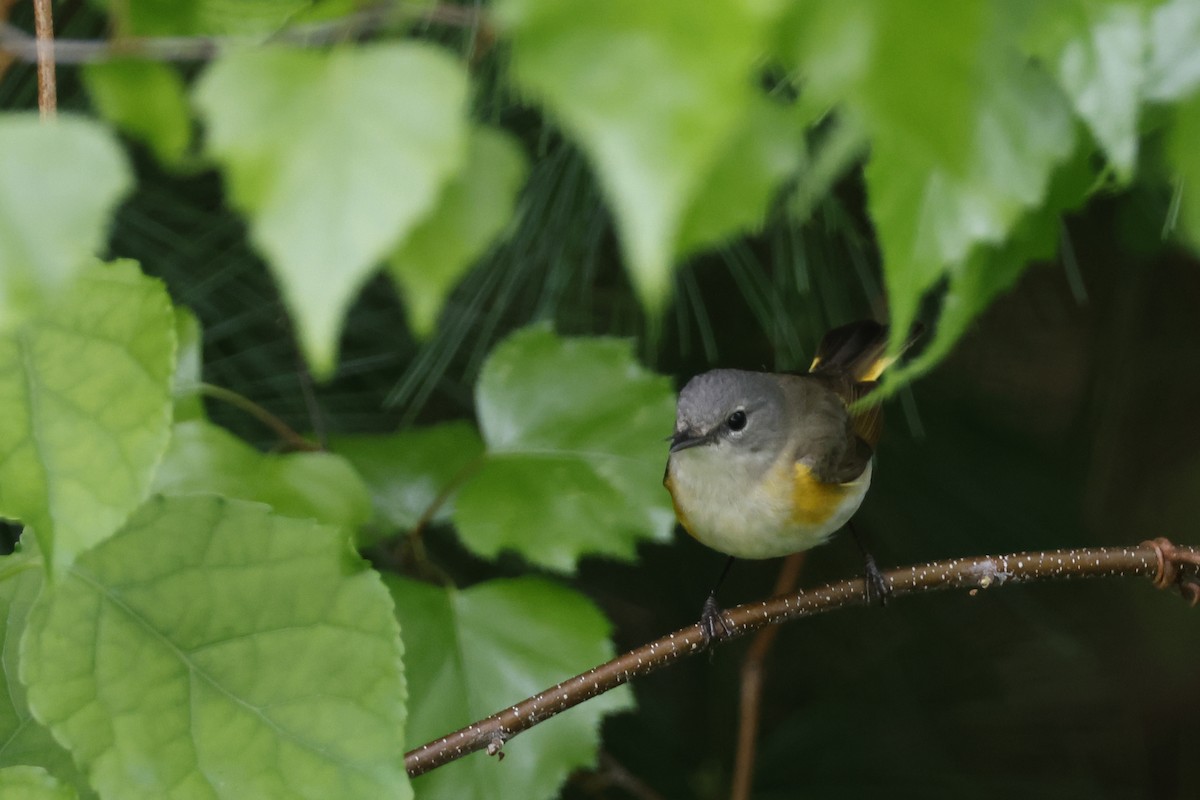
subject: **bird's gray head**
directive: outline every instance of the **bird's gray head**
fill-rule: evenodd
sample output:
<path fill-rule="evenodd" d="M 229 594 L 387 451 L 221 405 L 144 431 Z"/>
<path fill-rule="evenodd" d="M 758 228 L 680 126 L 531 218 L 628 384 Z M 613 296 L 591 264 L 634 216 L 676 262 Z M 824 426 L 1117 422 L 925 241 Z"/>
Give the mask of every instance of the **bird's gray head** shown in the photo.
<path fill-rule="evenodd" d="M 770 375 L 763 373 L 721 369 L 704 373 L 693 378 L 684 386 L 678 398 L 675 428 L 671 441 L 670 453 L 675 454 L 691 448 L 700 447 L 753 455 L 767 464 L 772 462 L 787 438 L 784 393 L 778 382 Z"/>

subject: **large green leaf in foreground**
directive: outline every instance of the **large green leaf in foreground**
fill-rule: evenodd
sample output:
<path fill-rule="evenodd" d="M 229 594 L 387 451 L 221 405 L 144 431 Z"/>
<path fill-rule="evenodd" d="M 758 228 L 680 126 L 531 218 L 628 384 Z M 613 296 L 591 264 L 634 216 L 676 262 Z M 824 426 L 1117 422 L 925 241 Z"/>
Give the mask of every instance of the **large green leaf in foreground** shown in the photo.
<path fill-rule="evenodd" d="M 886 393 L 928 370 L 944 358 L 969 327 L 996 297 L 1013 286 L 1029 263 L 1052 259 L 1062 235 L 1060 216 L 1082 205 L 1094 181 L 1094 149 L 1081 146 L 1074 155 L 1058 169 L 1051 182 L 1043 208 L 1033 210 L 1020 220 L 1009 237 L 1001 245 L 976 248 L 963 267 L 953 272 L 946 288 L 936 330 L 917 357 L 893 369 L 881 390 Z"/>
<path fill-rule="evenodd" d="M 176 797 L 221 798 L 406 798 L 411 796 L 402 762 L 405 694 L 399 636 L 388 592 L 332 528 L 271 514 L 265 506 L 209 497 L 152 499 L 119 534 L 80 558 L 55 588 L 36 603 L 22 645 L 21 673 L 33 711 L 88 769 L 93 785 L 106 797 L 126 799 Z"/>
<path fill-rule="evenodd" d="M 25 687 L 18 681 L 19 645 L 32 606 L 43 586 L 44 573 L 35 557 L 19 552 L 0 559 L 0 620 L 3 624 L 1 657 L 4 679 L 0 692 L 0 767 L 9 768 L 21 765 L 35 765 L 44 768 L 62 780 L 71 782 L 80 790 L 87 790 L 87 781 L 72 761 L 70 753 L 54 740 L 49 730 L 33 719 L 27 703 Z M 22 537 L 21 547 L 25 548 L 31 537 L 27 534 Z M 0 797 L 8 798 L 12 795 L 0 789 Z M 1 769 L 0 774 L 12 774 Z"/>
<path fill-rule="evenodd" d="M 199 81 L 195 98 L 208 124 L 208 147 L 224 168 L 232 201 L 250 218 L 251 237 L 269 262 L 296 323 L 301 344 L 316 372 L 325 377 L 332 371 L 343 313 L 367 277 L 416 224 L 433 209 L 444 184 L 459 170 L 465 157 L 467 130 L 465 107 L 467 83 L 461 67 L 447 54 L 425 44 L 408 43 L 366 46 L 322 52 L 270 48 L 238 53 L 218 60 Z"/>
<path fill-rule="evenodd" d="M 389 580 L 406 643 L 412 702 L 408 734 L 413 747 L 482 718 L 613 657 L 608 621 L 584 596 L 542 579 L 495 580 L 466 590 L 444 589 L 401 579 Z M 561 784 L 572 771 L 595 763 L 599 739 L 598 725 L 604 716 L 633 705 L 626 686 L 591 700 L 520 735 L 506 746 L 507 757 L 500 763 L 480 752 L 427 774 L 414 785 L 422 800 L 538 800 L 555 796 Z"/>
<path fill-rule="evenodd" d="M 882 252 L 894 343 L 904 340 L 924 294 L 953 270 L 971 266 L 966 261 L 975 247 L 1000 243 L 1029 209 L 1042 203 L 1052 172 L 1073 150 L 1074 126 L 1060 90 L 1018 49 L 1016 15 L 1006 3 L 964 3 L 957 0 L 927 0 L 919 3 L 809 3 L 795 5 L 791 29 L 797 60 L 806 74 L 805 89 L 832 103 L 839 103 L 863 125 L 870 138 L 870 158 L 865 172 L 870 210 Z"/>
<path fill-rule="evenodd" d="M 1073 0 L 1067 4 L 1049 3 L 1036 5 L 1038 13 L 1029 35 L 1031 51 L 1051 69 L 1079 116 L 1088 126 L 1121 180 L 1128 181 L 1136 168 L 1139 112 L 1147 55 L 1146 18 L 1147 4 L 1139 2 L 1094 2 L 1090 0 Z"/>
<path fill-rule="evenodd" d="M 453 518 L 465 543 L 475 552 L 491 558 L 504 549 L 513 549 L 535 564 L 562 571 L 572 571 L 580 557 L 589 553 L 632 559 L 639 540 L 668 538 L 675 522 L 661 482 L 666 450 L 663 439 L 672 429 L 674 401 L 668 380 L 645 369 L 634 360 L 630 343 L 615 339 L 563 339 L 542 326 L 520 331 L 496 347 L 483 368 L 476 389 L 477 413 L 488 453 L 484 463 L 458 494 Z"/>
<path fill-rule="evenodd" d="M 520 84 L 539 97 L 586 151 L 612 207 L 632 281 L 642 302 L 654 312 L 661 310 L 669 292 L 682 220 L 704 179 L 746 115 L 755 91 L 755 72 L 766 51 L 766 34 L 778 6 L 753 0 L 708 0 L 701 9 L 688 0 L 621 0 L 597 3 L 590 0 L 505 0 L 495 6 L 498 21 L 512 36 L 514 73 Z M 692 240 L 712 238 L 712 231 L 693 230 Z"/>
<path fill-rule="evenodd" d="M 718 243 L 737 234 L 758 231 L 764 224 L 770 204 L 783 181 L 796 172 L 800 165 L 803 146 L 803 121 L 794 109 L 757 96 L 747 110 L 734 136 L 729 140 L 709 172 L 681 223 L 678 246 L 681 253 L 689 253 Z"/>
<path fill-rule="evenodd" d="M 105 240 L 110 214 L 132 181 L 126 159 L 113 138 L 100 124 L 67 115 L 52 123 L 41 123 L 35 115 L 7 114 L 0 118 L 0 331 L 7 331 L 57 297 L 75 275 L 87 266 Z"/>
<path fill-rule="evenodd" d="M 40 546 L 50 563 L 60 566 L 113 533 L 147 495 L 154 470 L 167 445 L 171 415 L 171 386 L 175 345 L 175 325 L 168 295 L 159 281 L 143 277 L 131 262 L 122 262 L 109 266 L 93 265 L 49 311 L 0 341 L 0 487 L 0 515 L 21 520 L 37 530 Z"/>
<path fill-rule="evenodd" d="M 212 493 L 228 497 L 266 503 L 282 515 L 316 520 L 352 531 L 371 517 L 371 504 L 367 486 L 345 459 L 332 453 L 312 452 L 281 454 L 264 454 L 223 428 L 202 420 L 192 420 L 175 426 L 170 446 L 155 477 L 154 490 L 166 494 Z"/>

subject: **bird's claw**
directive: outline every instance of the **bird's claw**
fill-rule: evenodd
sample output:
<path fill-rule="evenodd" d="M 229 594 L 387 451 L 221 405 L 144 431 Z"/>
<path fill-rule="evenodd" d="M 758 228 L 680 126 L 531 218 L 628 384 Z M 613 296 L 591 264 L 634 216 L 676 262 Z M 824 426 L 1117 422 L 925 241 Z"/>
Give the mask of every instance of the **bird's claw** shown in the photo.
<path fill-rule="evenodd" d="M 704 647 L 709 648 L 714 644 L 727 638 L 731 635 L 733 625 L 719 605 L 714 594 L 710 594 L 704 603 L 699 623 L 700 628 L 704 641 Z"/>
<path fill-rule="evenodd" d="M 865 574 L 864 579 L 864 592 L 867 605 L 877 604 L 882 607 L 886 606 L 893 592 L 877 566 L 873 556 L 868 553 L 864 559 Z"/>

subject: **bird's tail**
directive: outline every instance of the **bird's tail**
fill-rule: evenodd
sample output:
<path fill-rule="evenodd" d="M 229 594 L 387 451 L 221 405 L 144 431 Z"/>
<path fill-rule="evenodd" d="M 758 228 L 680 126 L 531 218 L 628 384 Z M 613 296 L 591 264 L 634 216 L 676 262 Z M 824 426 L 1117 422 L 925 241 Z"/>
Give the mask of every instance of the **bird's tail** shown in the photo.
<path fill-rule="evenodd" d="M 809 372 L 845 376 L 857 383 L 874 382 L 920 335 L 923 329 L 918 323 L 900 353 L 887 355 L 888 327 L 871 320 L 862 320 L 835 328 L 826 333 L 818 345 L 814 358 L 809 368 Z"/>

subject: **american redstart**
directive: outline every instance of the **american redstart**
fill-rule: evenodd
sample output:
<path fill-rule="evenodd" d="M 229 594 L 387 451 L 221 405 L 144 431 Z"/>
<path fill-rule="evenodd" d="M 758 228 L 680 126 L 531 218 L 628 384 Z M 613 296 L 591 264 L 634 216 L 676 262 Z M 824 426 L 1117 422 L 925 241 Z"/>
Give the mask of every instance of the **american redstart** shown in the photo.
<path fill-rule="evenodd" d="M 879 405 L 859 404 L 895 357 L 887 355 L 887 328 L 870 320 L 835 328 L 823 337 L 807 374 L 785 374 L 718 369 L 693 377 L 680 392 L 664 482 L 672 498 L 677 518 L 685 530 L 703 544 L 736 558 L 761 559 L 801 552 L 822 543 L 847 522 L 859 507 L 871 482 L 873 451 L 882 429 Z"/>

